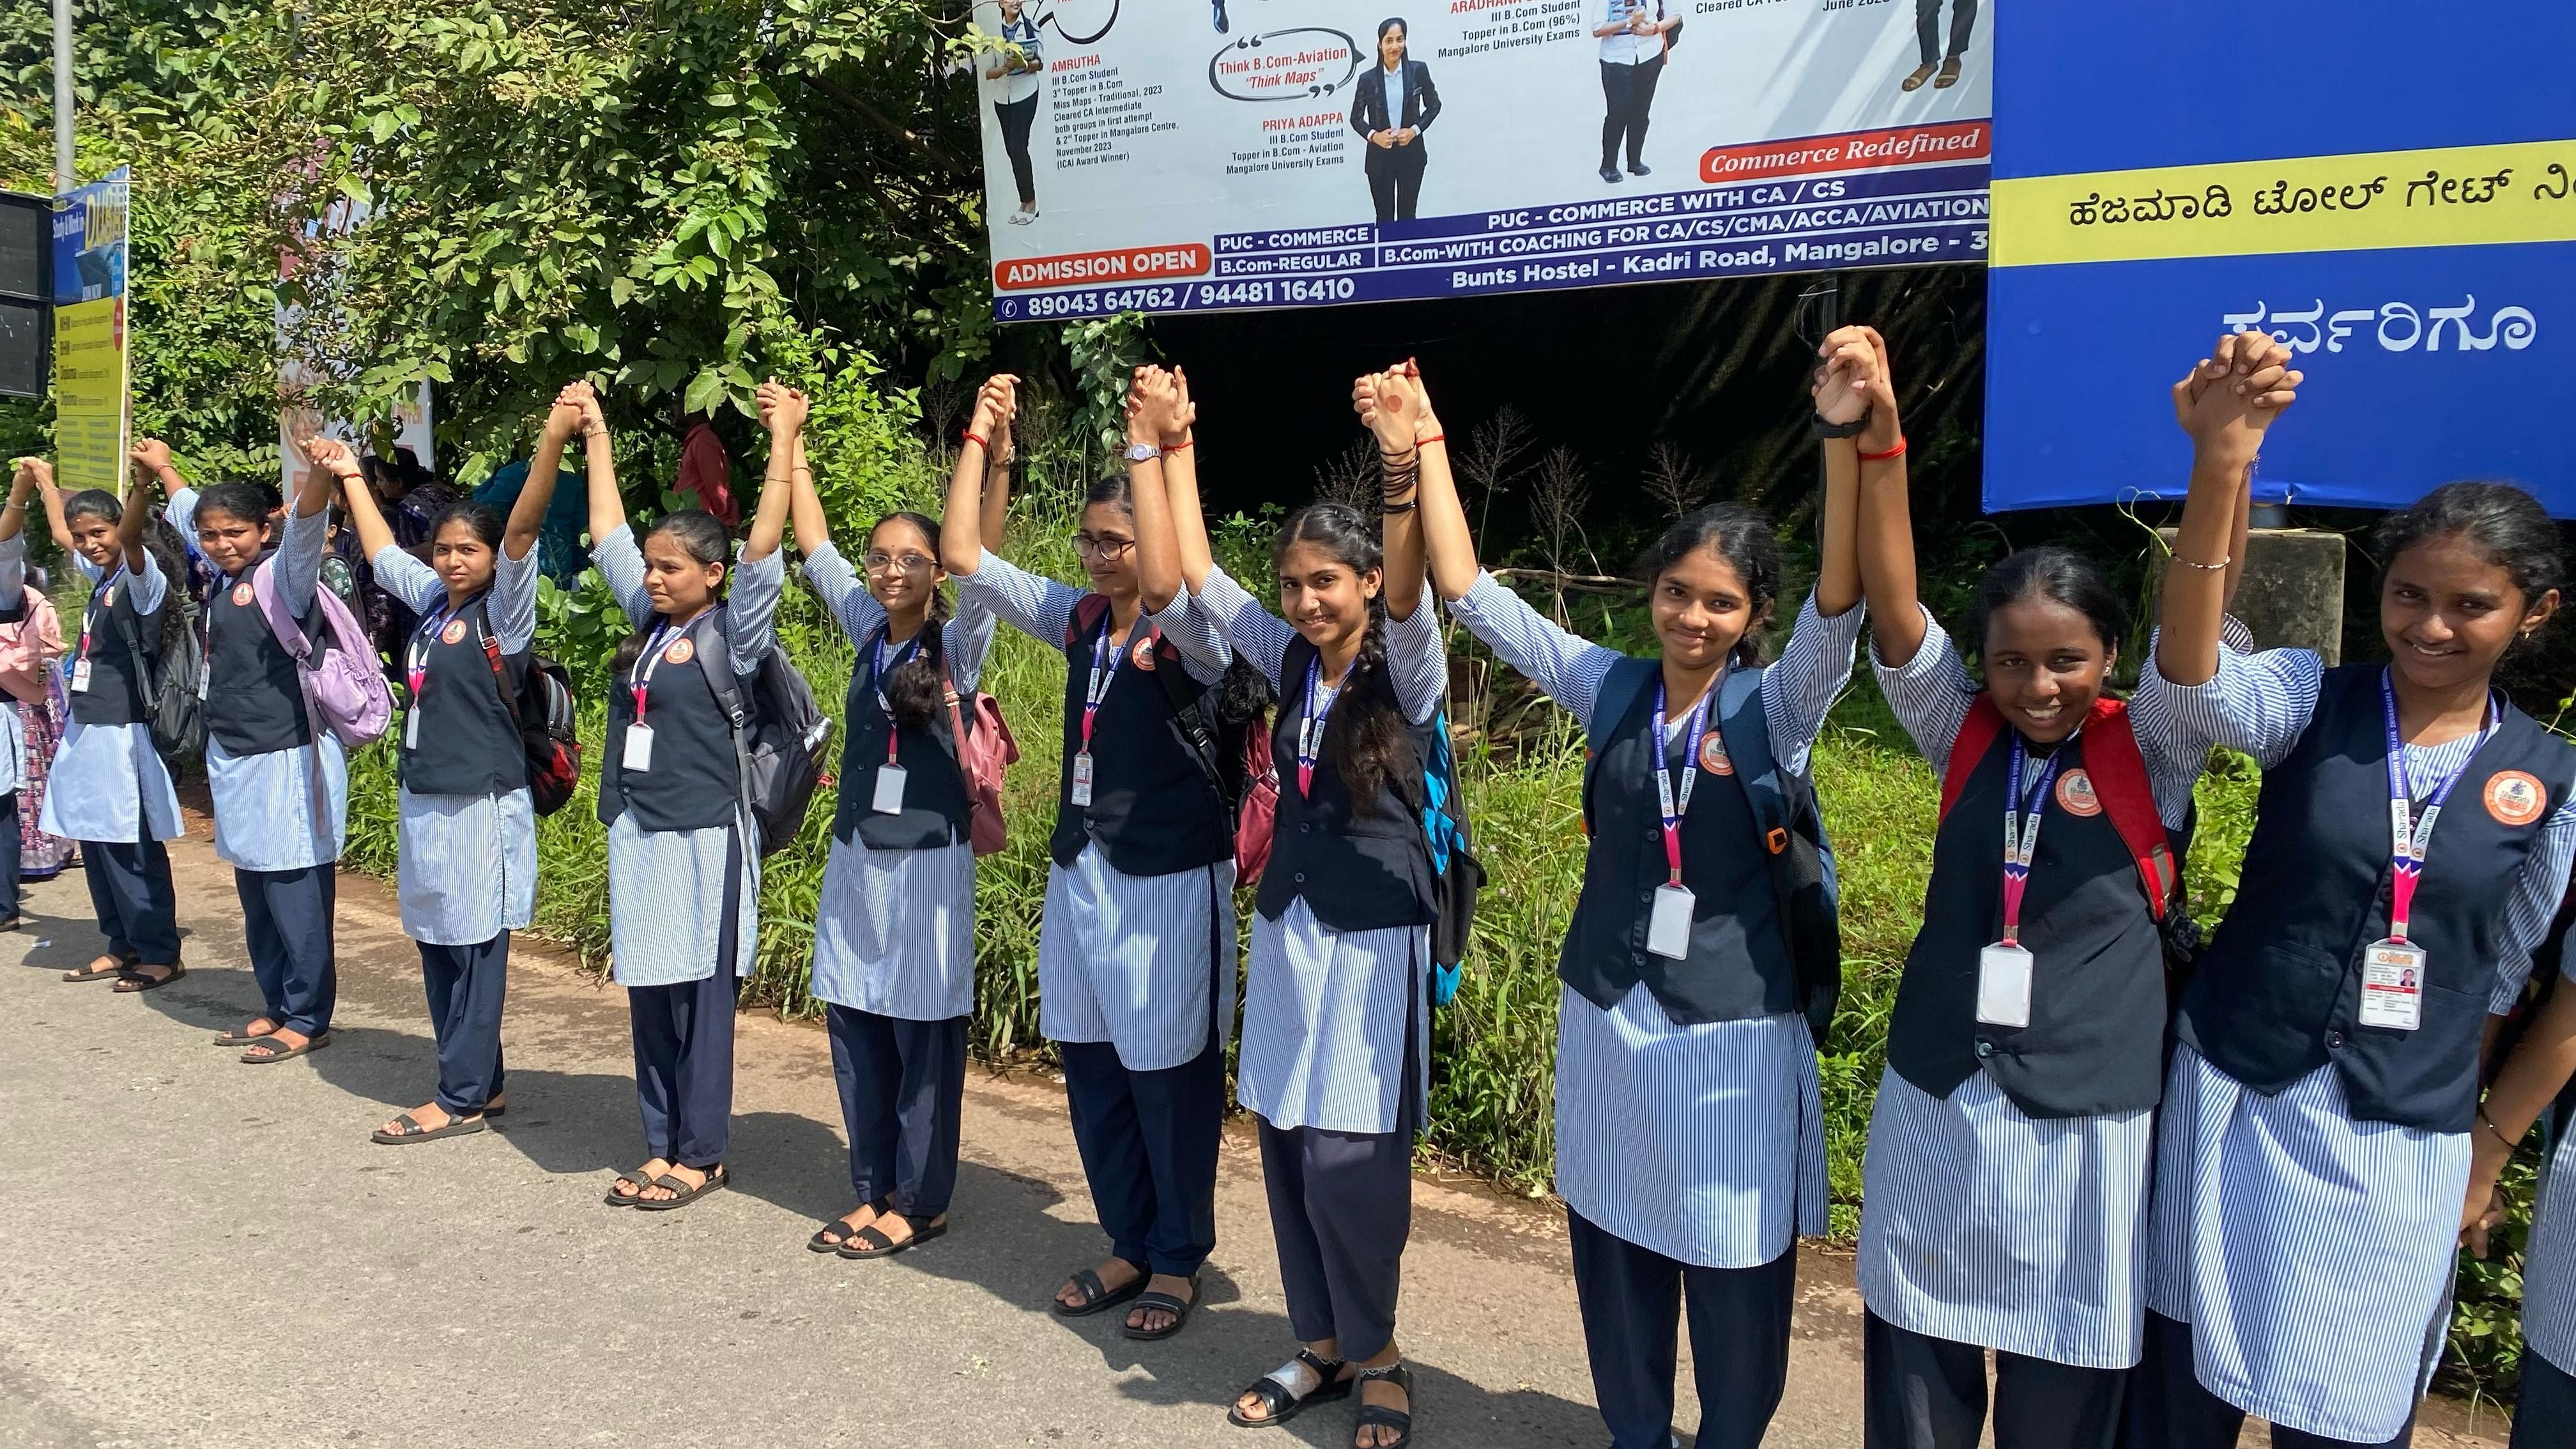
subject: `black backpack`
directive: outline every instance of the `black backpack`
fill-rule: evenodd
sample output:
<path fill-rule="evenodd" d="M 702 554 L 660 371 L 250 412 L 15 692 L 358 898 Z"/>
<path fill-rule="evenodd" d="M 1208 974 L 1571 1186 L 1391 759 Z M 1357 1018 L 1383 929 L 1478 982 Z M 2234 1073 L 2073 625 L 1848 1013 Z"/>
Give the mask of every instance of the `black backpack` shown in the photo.
<path fill-rule="evenodd" d="M 701 626 L 694 655 L 730 726 L 743 793 L 743 809 L 757 829 L 760 856 L 773 855 L 797 839 L 829 760 L 830 724 L 808 682 L 773 641 L 756 673 L 748 677 L 735 675 L 721 625 Z M 719 620 L 726 611 L 710 611 L 708 620 Z"/>
<path fill-rule="evenodd" d="M 197 625 L 198 610 L 180 580 L 165 580 L 164 620 L 157 665 L 145 652 L 139 629 L 130 615 L 117 615 L 117 627 L 136 678 L 141 681 L 146 723 L 156 751 L 166 759 L 202 754 L 207 733 L 198 688 L 206 660 Z"/>

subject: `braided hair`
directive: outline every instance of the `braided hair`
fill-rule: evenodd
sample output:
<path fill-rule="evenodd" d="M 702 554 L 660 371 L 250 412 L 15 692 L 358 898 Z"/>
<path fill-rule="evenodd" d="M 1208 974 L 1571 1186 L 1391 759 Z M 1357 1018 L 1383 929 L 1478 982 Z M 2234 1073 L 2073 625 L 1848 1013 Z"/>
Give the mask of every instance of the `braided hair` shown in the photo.
<path fill-rule="evenodd" d="M 1369 620 L 1351 670 L 1325 729 L 1324 753 L 1354 801 L 1354 809 L 1366 814 L 1380 789 L 1401 780 L 1413 764 L 1410 726 L 1395 695 L 1387 667 L 1386 616 L 1383 593 L 1369 601 Z M 1274 568 L 1298 545 L 1314 546 L 1356 575 L 1383 567 L 1381 540 L 1361 513 L 1346 504 L 1326 501 L 1309 504 L 1293 513 L 1282 526 L 1274 548 Z"/>
<path fill-rule="evenodd" d="M 898 730 L 932 730 L 946 707 L 944 628 L 952 613 L 946 593 L 933 586 L 916 650 L 877 684 Z M 941 524 L 917 511 L 900 510 L 884 515 L 871 532 L 871 539 L 890 524 L 904 523 L 921 533 L 934 560 L 939 556 Z"/>

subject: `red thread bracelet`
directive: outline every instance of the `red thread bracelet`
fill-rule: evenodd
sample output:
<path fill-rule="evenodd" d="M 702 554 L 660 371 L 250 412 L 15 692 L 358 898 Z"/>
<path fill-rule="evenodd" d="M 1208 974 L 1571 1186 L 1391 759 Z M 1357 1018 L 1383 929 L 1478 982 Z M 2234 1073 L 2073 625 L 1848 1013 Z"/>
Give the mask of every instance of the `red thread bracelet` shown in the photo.
<path fill-rule="evenodd" d="M 1861 452 L 1858 456 L 1860 461 L 1865 463 L 1889 461 L 1905 455 L 1907 448 L 1906 440 L 1901 434 L 1894 446 L 1883 452 Z"/>
<path fill-rule="evenodd" d="M 1416 440 L 1416 447 L 1426 446 L 1432 443 L 1445 443 L 1445 432 Z"/>
<path fill-rule="evenodd" d="M 1177 444 L 1168 444 L 1163 446 L 1162 451 L 1167 454 L 1189 449 L 1194 443 L 1194 439 L 1186 439 Z"/>
<path fill-rule="evenodd" d="M 985 438 L 967 429 L 962 435 L 962 441 L 971 442 L 990 451 L 990 446 Z"/>

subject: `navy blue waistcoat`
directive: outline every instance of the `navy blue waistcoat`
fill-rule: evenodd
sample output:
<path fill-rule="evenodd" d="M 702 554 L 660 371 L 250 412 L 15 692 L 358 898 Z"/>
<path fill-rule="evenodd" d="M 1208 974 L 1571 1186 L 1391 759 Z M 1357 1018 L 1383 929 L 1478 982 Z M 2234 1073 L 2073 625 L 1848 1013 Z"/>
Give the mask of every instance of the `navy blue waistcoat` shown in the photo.
<path fill-rule="evenodd" d="M 241 576 L 214 592 L 208 603 L 208 684 L 204 712 L 208 732 L 234 756 L 244 756 L 296 748 L 313 742 L 296 661 L 278 642 L 256 597 L 252 574 L 275 558 L 273 549 Z M 311 605 L 304 623 L 308 631 L 319 615 L 318 605 Z"/>
<path fill-rule="evenodd" d="M 1071 866 L 1087 841 L 1097 841 L 1109 864 L 1124 875 L 1169 875 L 1233 857 L 1232 823 L 1225 804 L 1195 756 L 1158 670 L 1175 670 L 1189 691 L 1206 692 L 1187 676 L 1180 651 L 1139 618 L 1097 713 L 1091 747 L 1094 769 L 1091 805 L 1072 804 L 1073 761 L 1081 746 L 1081 723 L 1097 637 L 1112 621 L 1104 608 L 1099 626 L 1066 645 L 1067 674 L 1058 812 L 1049 847 L 1056 864 Z"/>
<path fill-rule="evenodd" d="M 1401 753 L 1397 769 L 1413 771 L 1411 782 L 1393 778 L 1380 782 L 1362 810 L 1329 754 L 1316 762 L 1310 791 L 1300 792 L 1296 776 L 1298 732 L 1304 718 L 1304 679 L 1318 651 L 1302 635 L 1290 641 L 1283 655 L 1281 701 L 1273 726 L 1273 751 L 1282 771 L 1271 854 L 1255 902 L 1262 918 L 1275 921 L 1301 896 L 1319 922 L 1339 933 L 1429 924 L 1435 919 L 1436 883 L 1421 819 L 1408 802 L 1420 796 L 1420 728 L 1407 730 L 1414 748 Z M 1362 687 L 1355 676 L 1344 691 Z"/>
<path fill-rule="evenodd" d="M 398 753 L 403 785 L 413 793 L 462 796 L 505 794 L 527 786 L 525 752 L 501 691 L 518 691 L 529 654 L 503 655 L 503 679 L 496 678 L 483 643 L 492 637 L 487 610 L 488 596 L 478 596 L 426 641 L 424 686 L 408 708 L 419 717 L 416 728 L 407 717 L 399 726 L 396 739 L 405 742 Z M 405 659 L 422 642 L 417 632 L 405 642 Z"/>
<path fill-rule="evenodd" d="M 622 768 L 625 730 L 637 717 L 627 672 L 610 679 L 609 729 L 603 751 L 598 817 L 609 825 L 630 809 L 643 830 L 682 831 L 733 825 L 737 818 L 742 784 L 729 722 L 697 657 L 708 650 L 718 671 L 731 670 L 726 607 L 719 604 L 674 638 L 663 641 L 664 659 L 650 677 L 645 716 L 654 740 L 649 771 L 630 776 Z"/>
<path fill-rule="evenodd" d="M 833 827 L 834 837 L 845 844 L 860 843 L 877 850 L 933 850 L 969 838 L 972 801 L 957 756 L 954 730 L 944 708 L 927 729 L 906 729 L 899 732 L 897 765 L 906 774 L 902 813 L 888 814 L 873 810 L 877 770 L 886 763 L 887 737 L 894 724 L 879 703 L 875 666 L 882 630 L 861 645 L 845 704 L 845 738 Z M 943 640 L 928 626 L 915 638 L 936 662 Z"/>
<path fill-rule="evenodd" d="M 142 615 L 136 613 L 132 597 L 134 578 L 121 570 L 95 586 L 85 618 L 89 672 L 88 689 L 70 694 L 71 718 L 85 725 L 121 725 L 145 720 L 144 678 L 138 674 L 127 641 L 130 636 L 140 642 L 147 669 L 157 660 L 164 614 Z M 167 594 L 175 585 L 165 586 L 165 610 L 177 605 Z"/>

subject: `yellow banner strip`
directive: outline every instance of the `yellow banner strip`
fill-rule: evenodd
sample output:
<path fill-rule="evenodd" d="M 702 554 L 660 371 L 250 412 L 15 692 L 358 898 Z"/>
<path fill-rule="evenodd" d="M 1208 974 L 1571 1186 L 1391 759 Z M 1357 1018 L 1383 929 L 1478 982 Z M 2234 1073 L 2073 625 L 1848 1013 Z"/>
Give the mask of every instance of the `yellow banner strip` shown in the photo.
<path fill-rule="evenodd" d="M 1991 265 L 1998 267 L 2179 258 L 2576 241 L 2576 139 L 2567 140 L 2184 166 L 1995 181 L 1992 188 Z"/>

